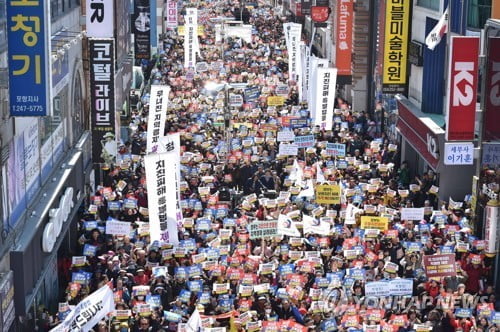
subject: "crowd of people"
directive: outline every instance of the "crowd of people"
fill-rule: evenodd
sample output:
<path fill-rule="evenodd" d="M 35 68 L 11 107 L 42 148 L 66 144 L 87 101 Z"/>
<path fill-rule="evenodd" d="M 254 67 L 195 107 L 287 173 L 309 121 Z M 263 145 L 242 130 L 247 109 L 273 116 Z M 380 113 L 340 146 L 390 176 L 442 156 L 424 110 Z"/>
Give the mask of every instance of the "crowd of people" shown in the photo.
<path fill-rule="evenodd" d="M 181 173 L 178 232 L 179 245 L 150 240 L 145 162 L 149 96 L 147 90 L 132 118 L 130 140 L 119 146 L 116 164 L 103 171 L 104 177 L 86 207 L 80 223 L 80 249 L 59 279 L 69 281 L 57 315 L 51 322 L 41 321 L 39 331 L 57 325 L 75 305 L 106 284 L 113 288 L 116 310 L 95 326 L 94 331 L 213 331 L 477 331 L 500 332 L 500 306 L 492 283 L 491 258 L 485 254 L 485 242 L 472 235 L 468 202 L 444 204 L 439 201 L 437 176 L 432 170 L 414 177 L 408 162 L 400 162 L 397 144 L 386 137 L 370 113 L 352 109 L 344 99 L 336 98 L 333 128 L 321 128 L 306 121 L 310 116 L 306 103 L 300 100 L 297 83 L 288 80 L 288 57 L 283 28 L 286 19 L 264 2 L 245 12 L 253 30 L 251 43 L 235 36 L 227 37 L 222 44 L 215 41 L 215 25 L 210 18 L 237 16 L 239 2 L 202 2 L 197 12 L 205 30 L 199 37 L 199 61 L 207 62 L 207 69 L 197 72 L 184 68 L 184 36 L 173 30 L 168 30 L 163 41 L 164 49 L 156 59 L 149 76 L 152 83 L 171 86 L 165 134 L 181 133 Z M 280 155 L 279 133 L 289 129 L 296 136 L 314 135 L 313 146 L 298 149 L 297 155 Z M 225 90 L 214 93 L 206 89 L 206 83 L 246 83 L 243 89 L 233 88 L 229 93 L 244 95 L 244 104 L 230 107 L 230 119 L 226 119 Z M 454 274 L 431 277 L 424 257 L 451 254 Z M 132 224 L 132 234 L 120 236 L 106 234 L 106 225 L 112 219 Z M 268 97 L 277 95 L 277 87 L 289 87 L 283 105 L 268 106 Z M 418 220 L 402 219 L 402 209 L 423 207 L 424 215 Z M 344 152 L 331 153 L 330 143 Z M 318 187 L 328 189 L 320 195 L 326 202 L 319 200 Z M 371 227 L 365 223 L 365 217 L 371 218 Z M 336 198 L 330 192 L 340 189 Z"/>

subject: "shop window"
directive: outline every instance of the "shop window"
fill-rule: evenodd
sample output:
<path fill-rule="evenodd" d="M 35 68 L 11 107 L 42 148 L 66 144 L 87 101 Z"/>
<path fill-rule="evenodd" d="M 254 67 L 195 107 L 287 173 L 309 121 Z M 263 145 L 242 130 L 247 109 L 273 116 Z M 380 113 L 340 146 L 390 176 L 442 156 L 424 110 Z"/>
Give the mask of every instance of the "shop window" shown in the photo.
<path fill-rule="evenodd" d="M 440 1 L 432 0 L 418 0 L 417 2 L 417 6 L 423 7 L 431 10 L 438 11 L 439 11 L 439 9 Z"/>
<path fill-rule="evenodd" d="M 484 28 L 486 21 L 491 15 L 491 0 L 469 0 L 468 4 L 467 27 L 474 29 L 480 29 Z"/>

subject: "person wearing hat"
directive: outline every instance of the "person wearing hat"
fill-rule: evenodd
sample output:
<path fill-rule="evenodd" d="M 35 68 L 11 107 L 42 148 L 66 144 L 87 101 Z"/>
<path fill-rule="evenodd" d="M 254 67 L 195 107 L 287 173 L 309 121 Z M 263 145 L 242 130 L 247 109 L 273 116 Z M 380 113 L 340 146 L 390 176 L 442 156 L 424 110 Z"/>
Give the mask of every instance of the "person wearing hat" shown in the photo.
<path fill-rule="evenodd" d="M 136 276 L 134 277 L 134 281 L 135 285 L 146 285 L 148 284 L 150 279 L 149 278 L 145 273 L 145 269 L 143 267 L 139 267 L 136 271 Z"/>

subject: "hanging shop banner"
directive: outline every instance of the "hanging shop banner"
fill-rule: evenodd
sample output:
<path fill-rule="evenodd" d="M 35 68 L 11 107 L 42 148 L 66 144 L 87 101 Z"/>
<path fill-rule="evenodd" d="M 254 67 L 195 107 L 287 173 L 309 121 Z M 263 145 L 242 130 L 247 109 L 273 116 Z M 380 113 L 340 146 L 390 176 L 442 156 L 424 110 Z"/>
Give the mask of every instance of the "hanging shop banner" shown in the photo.
<path fill-rule="evenodd" d="M 92 38 L 114 38 L 114 0 L 86 0 L 86 33 L 87 37 Z"/>
<path fill-rule="evenodd" d="M 164 241 L 172 244 L 175 246 L 179 244 L 177 228 L 178 193 L 174 188 L 178 188 L 176 175 L 180 166 L 177 163 L 177 159 L 173 152 L 168 153 L 154 154 L 145 155 L 144 159 L 146 174 L 146 180 L 148 191 L 148 204 L 150 233 L 151 241 Z"/>
<path fill-rule="evenodd" d="M 361 217 L 361 224 L 360 228 L 363 229 L 377 229 L 383 231 L 387 230 L 388 228 L 389 219 L 386 217 L 363 216 L 362 216 Z"/>
<path fill-rule="evenodd" d="M 340 204 L 340 186 L 336 185 L 332 185 L 324 184 L 322 185 L 317 185 L 315 189 L 315 201 L 320 204 Z"/>
<path fill-rule="evenodd" d="M 50 47 L 50 40 L 44 36 L 50 36 L 50 19 L 48 15 L 48 5 L 46 1 L 7 1 L 7 25 L 8 55 L 10 116 L 48 116 L 50 111 L 50 91 L 51 57 L 49 53 Z"/>
<path fill-rule="evenodd" d="M 327 119 L 327 114 L 329 109 L 333 110 L 334 106 L 336 86 L 337 74 L 337 68 L 317 68 L 316 86 L 317 85 L 315 98 L 317 103 L 315 105 L 316 109 L 315 114 L 314 123 L 322 128 L 327 130 L 331 130 L 331 127 L 326 129 Z"/>
<path fill-rule="evenodd" d="M 108 285 L 105 285 L 81 301 L 76 306 L 66 317 L 64 321 L 50 331 L 52 332 L 75 331 L 89 331 L 104 317 L 115 310 L 114 293 Z"/>
<path fill-rule="evenodd" d="M 198 44 L 197 29 L 198 29 L 197 16 L 197 8 L 186 8 L 185 22 L 186 21 L 184 32 L 184 68 L 196 68 L 196 56 Z"/>
<path fill-rule="evenodd" d="M 446 140 L 451 141 L 470 141 L 474 139 L 474 130 L 476 106 L 476 100 L 478 80 L 479 37 L 451 36 L 451 45 L 448 75 L 448 95 L 449 93 L 446 132 Z"/>
<path fill-rule="evenodd" d="M 134 41 L 135 59 L 150 59 L 151 55 L 151 49 L 150 51 L 151 44 L 150 31 L 151 27 L 150 8 L 150 0 L 134 0 L 134 13 L 132 16 L 132 31 L 134 34 Z"/>
<path fill-rule="evenodd" d="M 407 88 L 407 64 L 408 54 L 407 54 L 409 38 L 410 11 L 411 1 L 389 0 L 386 3 L 386 15 L 384 47 L 383 85 L 383 93 L 404 93 Z"/>
<path fill-rule="evenodd" d="M 288 59 L 289 67 L 288 65 L 289 80 L 292 81 L 297 82 L 301 79 L 302 71 L 302 63 L 300 53 L 300 45 L 301 37 L 302 25 L 298 23 L 285 23 L 284 26 L 285 38 L 287 47 L 288 55 Z"/>
<path fill-rule="evenodd" d="M 486 218 L 485 219 L 485 229 L 484 234 L 485 234 L 484 238 L 487 242 L 486 249 L 485 247 L 485 252 L 489 254 L 494 254 L 498 253 L 500 240 L 500 226 L 498 225 L 499 217 L 499 206 L 493 206 L 487 205 L 485 209 Z"/>
<path fill-rule="evenodd" d="M 178 11 L 177 2 L 173 0 L 167 0 L 166 7 L 167 10 L 166 17 L 167 28 L 176 28 L 178 25 Z"/>
<path fill-rule="evenodd" d="M 278 220 L 272 220 L 270 221 L 255 221 L 251 223 L 248 227 L 251 240 L 258 239 L 267 238 L 271 237 L 278 236 Z"/>
<path fill-rule="evenodd" d="M 159 153 L 160 140 L 164 135 L 167 112 L 168 98 L 170 91 L 170 87 L 163 85 L 152 85 L 150 93 L 150 101 L 148 117 L 147 145 L 146 149 L 146 153 Z"/>
<path fill-rule="evenodd" d="M 482 148 L 483 148 L 481 165 L 488 165 L 491 167 L 496 167 L 500 165 L 500 143 L 483 143 Z"/>
<path fill-rule="evenodd" d="M 339 76 L 349 76 L 352 74 L 351 69 L 352 49 L 353 5 L 354 0 L 345 0 L 341 1 L 337 1 L 337 11 L 336 54 L 336 66 Z"/>
<path fill-rule="evenodd" d="M 436 254 L 432 255 L 423 255 L 423 263 L 427 278 L 440 277 L 455 276 L 456 274 L 455 254 Z"/>
<path fill-rule="evenodd" d="M 499 94 L 500 84 L 500 37 L 488 37 L 487 59 L 486 70 L 487 70 L 485 92 L 485 109 L 483 113 L 483 121 L 484 127 L 483 136 L 483 140 L 489 141 L 500 140 L 500 126 L 498 125 L 500 122 L 500 92 Z"/>
<path fill-rule="evenodd" d="M 115 61 L 114 56 L 114 39 L 89 39 L 90 67 L 90 90 L 93 146 L 92 150 L 94 163 L 114 163 L 116 156 L 115 123 L 114 82 L 115 74 L 114 65 Z"/>
<path fill-rule="evenodd" d="M 473 159 L 474 149 L 474 144 L 471 142 L 463 142 L 459 143 L 445 143 L 444 164 L 447 165 L 473 165 L 474 157 Z"/>

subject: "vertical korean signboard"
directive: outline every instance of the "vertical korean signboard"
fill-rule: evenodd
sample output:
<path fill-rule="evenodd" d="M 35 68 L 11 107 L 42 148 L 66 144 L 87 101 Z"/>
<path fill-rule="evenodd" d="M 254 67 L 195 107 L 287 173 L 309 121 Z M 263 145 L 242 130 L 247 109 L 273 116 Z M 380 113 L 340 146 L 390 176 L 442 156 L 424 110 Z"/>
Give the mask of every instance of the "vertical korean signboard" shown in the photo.
<path fill-rule="evenodd" d="M 114 79 L 115 75 L 114 64 L 114 39 L 89 39 L 90 69 L 90 79 L 91 119 L 93 142 L 93 159 L 95 163 L 112 163 L 116 155 L 115 126 L 114 87 Z"/>
<path fill-rule="evenodd" d="M 167 28 L 176 28 L 178 24 L 178 13 L 177 2 L 173 0 L 167 0 L 166 5 L 166 16 Z"/>
<path fill-rule="evenodd" d="M 486 84 L 485 89 L 485 102 L 484 119 L 483 121 L 484 125 L 483 140 L 500 140 L 500 59 L 500 37 L 490 37 L 488 40 Z"/>
<path fill-rule="evenodd" d="M 48 1 L 22 1 L 8 0 L 7 5 L 7 24 L 10 102 L 10 116 L 45 116 L 49 114 L 50 88 L 49 64 L 50 58 L 48 53 L 50 40 L 45 36 L 50 36 L 50 27 L 48 15 Z"/>
<path fill-rule="evenodd" d="M 353 12 L 353 0 L 341 0 L 337 2 L 337 30 L 336 34 L 337 38 L 336 43 L 336 68 L 337 66 L 339 76 L 351 76 L 352 43 Z"/>
<path fill-rule="evenodd" d="M 383 82 L 383 93 L 404 93 L 407 88 L 407 70 L 408 50 L 409 28 L 409 15 L 411 2 L 407 0 L 387 0 L 386 5 L 386 17 L 385 28 L 384 51 Z"/>
<path fill-rule="evenodd" d="M 134 13 L 132 16 L 132 31 L 134 34 L 134 41 L 135 59 L 149 59 L 151 55 L 150 47 L 151 43 L 150 32 L 151 28 L 150 9 L 149 0 L 134 0 Z"/>
<path fill-rule="evenodd" d="M 87 37 L 104 38 L 108 38 L 113 37 L 114 33 L 114 0 L 87 0 L 86 5 L 86 21 Z"/>
<path fill-rule="evenodd" d="M 448 108 L 446 125 L 446 139 L 449 141 L 470 141 L 474 139 L 474 132 L 477 90 L 478 82 L 479 37 L 474 37 L 452 36 L 451 40 L 450 57 L 448 75 Z"/>

